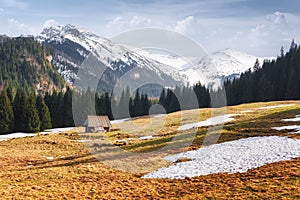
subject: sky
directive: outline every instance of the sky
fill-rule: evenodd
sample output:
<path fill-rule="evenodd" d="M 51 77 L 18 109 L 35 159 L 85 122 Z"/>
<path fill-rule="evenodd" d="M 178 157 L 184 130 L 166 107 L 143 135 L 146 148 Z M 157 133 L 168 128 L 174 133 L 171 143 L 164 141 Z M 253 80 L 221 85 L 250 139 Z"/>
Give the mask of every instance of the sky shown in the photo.
<path fill-rule="evenodd" d="M 156 28 L 172 30 L 187 36 L 199 44 L 209 53 L 228 48 L 258 56 L 277 56 L 282 45 L 287 51 L 293 38 L 296 42 L 300 41 L 300 0 L 294 0 L 184 0 L 111 0 L 107 1 L 89 0 L 54 0 L 50 1 L 36 0 L 0 0 L 0 34 L 5 34 L 10 36 L 29 35 L 37 35 L 47 26 L 72 24 L 84 28 L 103 37 L 110 38 L 126 31 L 135 30 L 141 28 Z"/>

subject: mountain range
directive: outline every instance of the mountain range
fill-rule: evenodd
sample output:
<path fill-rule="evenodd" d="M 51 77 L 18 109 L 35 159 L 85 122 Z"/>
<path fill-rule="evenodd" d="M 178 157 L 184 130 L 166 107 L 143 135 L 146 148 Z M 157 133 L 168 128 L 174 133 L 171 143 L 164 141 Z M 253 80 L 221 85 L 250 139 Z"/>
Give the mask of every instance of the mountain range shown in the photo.
<path fill-rule="evenodd" d="M 129 81 L 140 82 L 155 82 L 167 87 L 173 87 L 176 85 L 193 85 L 200 81 L 202 85 L 210 86 L 216 88 L 220 86 L 222 81 L 239 77 L 241 73 L 253 67 L 257 58 L 261 64 L 266 59 L 274 59 L 272 58 L 262 58 L 229 49 L 222 50 L 208 55 L 202 58 L 189 58 L 192 62 L 188 62 L 186 58 L 174 55 L 168 55 L 144 50 L 135 52 L 124 46 L 119 45 L 108 39 L 103 38 L 84 29 L 71 25 L 64 26 L 53 26 L 45 28 L 35 39 L 50 47 L 53 57 L 53 61 L 59 72 L 66 80 L 72 84 L 79 79 L 78 72 L 87 75 L 83 77 L 91 77 L 100 79 L 99 85 L 106 90 L 111 90 L 125 73 Z M 83 61 L 88 58 L 90 54 L 99 61 L 98 65 L 101 66 L 103 74 L 99 75 L 81 66 Z"/>
<path fill-rule="evenodd" d="M 55 73 L 59 74 L 68 82 L 78 88 L 85 89 L 86 86 L 94 84 L 97 90 L 110 92 L 118 86 L 122 89 L 128 85 L 132 91 L 143 85 L 147 93 L 158 97 L 160 93 L 157 88 L 173 88 L 178 85 L 193 85 L 200 82 L 207 87 L 216 88 L 220 86 L 223 81 L 239 77 L 241 73 L 253 68 L 254 64 L 257 60 L 262 64 L 265 59 L 274 59 L 272 58 L 261 58 L 229 49 L 222 50 L 205 56 L 201 58 L 187 58 L 176 55 L 172 55 L 159 52 L 142 49 L 137 51 L 115 43 L 109 39 L 103 38 L 84 29 L 71 25 L 57 26 L 46 27 L 38 36 L 32 37 L 26 37 L 22 36 L 17 38 L 1 37 L 1 42 L 9 45 L 8 41 L 15 41 L 22 44 L 22 39 L 28 43 L 28 46 L 33 45 L 38 52 L 32 52 L 27 55 L 21 53 L 32 51 L 35 49 L 24 47 L 13 58 L 22 64 L 25 55 L 29 64 L 39 68 L 40 64 L 36 61 L 32 62 L 32 55 L 36 55 L 44 53 L 42 60 L 49 64 L 41 64 L 48 66 L 51 71 L 50 75 L 35 75 L 41 79 L 48 80 L 47 83 L 55 82 L 59 79 Z M 43 88 L 47 91 L 53 90 L 53 86 L 47 88 L 44 81 L 42 86 L 41 82 L 34 79 L 36 91 Z M 9 74 L 5 72 L 0 78 L 1 83 L 5 83 Z M 36 44 L 34 44 L 34 40 L 46 47 L 44 50 Z M 18 75 L 19 79 L 26 77 L 23 70 L 21 70 L 23 74 Z M 52 76 L 57 80 L 50 80 Z M 9 52 L 3 52 L 4 56 Z M 50 68 L 53 64 L 54 68 Z M 36 73 L 40 73 L 38 69 Z"/>

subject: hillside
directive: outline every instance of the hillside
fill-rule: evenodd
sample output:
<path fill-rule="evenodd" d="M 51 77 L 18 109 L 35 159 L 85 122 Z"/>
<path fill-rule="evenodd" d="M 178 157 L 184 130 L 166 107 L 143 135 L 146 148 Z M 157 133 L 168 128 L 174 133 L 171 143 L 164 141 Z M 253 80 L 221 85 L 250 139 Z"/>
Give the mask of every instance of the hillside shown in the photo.
<path fill-rule="evenodd" d="M 178 180 L 174 179 L 154 179 L 140 178 L 143 174 L 138 169 L 142 166 L 146 173 L 170 164 L 166 162 L 158 162 L 161 156 L 156 154 L 159 158 L 142 156 L 143 159 L 135 159 L 122 169 L 110 168 L 108 164 L 120 164 L 119 157 L 111 157 L 111 152 L 97 150 L 99 154 L 91 154 L 91 149 L 87 148 L 90 144 L 95 149 L 99 148 L 100 143 L 97 134 L 90 135 L 79 134 L 75 130 L 65 133 L 61 133 L 45 135 L 9 140 L 0 142 L 0 169 L 2 169 L 0 173 L 0 191 L 3 197 L 9 199 L 37 198 L 54 199 L 60 198 L 123 199 L 157 199 L 161 198 L 172 199 L 247 199 L 254 198 L 277 199 L 283 197 L 289 199 L 298 199 L 300 190 L 299 169 L 300 162 L 299 158 L 277 162 L 251 169 L 242 173 L 219 173 Z M 300 122 L 292 122 L 282 121 L 282 119 L 292 118 L 299 113 L 299 101 L 259 103 L 228 107 L 226 112 L 238 114 L 233 121 L 225 123 L 221 136 L 217 143 L 221 144 L 227 141 L 236 141 L 241 138 L 258 137 L 263 136 L 267 137 L 274 136 L 281 138 L 287 137 L 296 139 L 300 139 L 298 134 L 294 134 L 295 130 L 286 130 L 276 131 L 271 127 L 295 124 Z M 163 116 L 157 116 L 159 122 L 166 116 L 167 120 L 165 128 L 155 133 L 155 138 L 139 139 L 141 135 L 153 134 L 150 129 L 145 129 L 137 135 L 131 135 L 118 130 L 105 136 L 112 142 L 120 138 L 133 142 L 121 148 L 136 152 L 152 151 L 159 146 L 175 142 L 171 140 L 179 126 L 181 112 Z M 201 127 L 188 150 L 201 148 L 207 127 Z M 211 108 L 187 111 L 192 116 L 201 116 L 201 121 L 210 118 Z M 144 127 L 150 120 L 144 117 L 133 120 L 134 124 Z M 99 162 L 97 155 L 109 156 L 107 161 Z M 114 125 L 115 129 L 125 123 L 119 121 Z M 179 134 L 185 135 L 189 133 L 184 131 Z M 128 173 L 128 168 L 136 172 Z M 190 123 L 190 120 L 183 123 Z"/>
<path fill-rule="evenodd" d="M 48 91 L 49 92 L 55 89 L 60 90 L 67 86 L 64 80 L 59 74 L 52 64 L 52 57 L 49 51 L 40 44 L 33 39 L 34 38 L 24 37 L 12 38 L 4 36 L 0 36 L 1 45 L 0 48 L 0 66 L 1 70 L 0 77 L 0 88 L 3 89 L 10 87 L 15 93 L 17 88 L 22 88 L 29 92 L 34 91 L 39 94 L 43 94 Z"/>
<path fill-rule="evenodd" d="M 261 68 L 260 67 L 244 72 L 239 79 L 235 79 L 231 81 L 227 81 L 224 85 L 224 89 L 227 94 L 227 101 L 229 105 L 234 105 L 242 103 L 252 102 L 267 101 L 290 100 L 296 100 L 300 99 L 300 89 L 299 85 L 300 75 L 300 47 L 293 40 L 289 49 L 286 53 L 282 51 L 280 56 L 276 60 L 264 62 Z"/>

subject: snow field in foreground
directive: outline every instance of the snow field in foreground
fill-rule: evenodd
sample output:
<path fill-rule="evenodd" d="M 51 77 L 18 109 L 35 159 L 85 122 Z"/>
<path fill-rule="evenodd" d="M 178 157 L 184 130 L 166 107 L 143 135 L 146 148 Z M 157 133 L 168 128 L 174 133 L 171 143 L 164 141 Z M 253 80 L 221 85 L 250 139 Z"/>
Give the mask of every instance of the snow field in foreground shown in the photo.
<path fill-rule="evenodd" d="M 294 158 L 300 157 L 300 140 L 285 137 L 271 136 L 267 136 L 265 137 L 255 137 L 242 139 L 229 142 L 226 142 L 205 147 L 196 150 L 165 157 L 166 161 L 174 162 L 181 158 L 189 158 L 191 161 L 176 163 L 169 166 L 147 174 L 142 177 L 144 178 L 159 178 L 182 179 L 186 177 L 191 177 L 219 173 L 228 173 L 245 172 L 250 169 L 256 168 L 264 165 Z"/>

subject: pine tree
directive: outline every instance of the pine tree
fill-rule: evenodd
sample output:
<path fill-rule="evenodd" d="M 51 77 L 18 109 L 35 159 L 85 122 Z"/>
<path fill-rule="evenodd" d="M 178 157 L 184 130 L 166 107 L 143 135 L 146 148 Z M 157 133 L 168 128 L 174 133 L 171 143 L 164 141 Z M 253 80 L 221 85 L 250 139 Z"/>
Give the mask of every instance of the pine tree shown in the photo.
<path fill-rule="evenodd" d="M 70 88 L 68 86 L 66 93 L 64 94 L 63 111 L 64 126 L 69 127 L 74 126 L 73 114 L 72 107 L 72 92 Z"/>
<path fill-rule="evenodd" d="M 256 59 L 253 69 L 255 70 L 253 71 L 257 71 L 260 67 L 260 64 L 258 59 Z"/>
<path fill-rule="evenodd" d="M 20 131 L 24 128 L 23 121 L 24 110 L 24 106 L 25 96 L 27 99 L 27 94 L 26 96 L 25 91 L 21 91 L 20 88 L 17 92 L 13 102 L 13 106 L 14 120 L 14 131 Z"/>
<path fill-rule="evenodd" d="M 52 127 L 51 120 L 50 112 L 42 96 L 39 95 L 37 98 L 37 107 L 39 116 L 40 124 L 40 130 L 42 131 L 46 129 L 48 129 Z"/>
<path fill-rule="evenodd" d="M 164 107 L 165 107 L 166 95 L 165 89 L 163 87 L 161 94 L 160 93 L 159 104 L 162 105 Z"/>
<path fill-rule="evenodd" d="M 133 113 L 136 118 L 136 116 L 140 116 L 142 115 L 142 111 L 141 98 L 140 93 L 138 88 L 135 94 L 135 96 L 133 100 L 133 112 L 135 113 Z"/>
<path fill-rule="evenodd" d="M 280 57 L 283 58 L 285 54 L 283 45 L 280 50 Z"/>
<path fill-rule="evenodd" d="M 9 98 L 6 92 L 1 92 L 0 95 L 0 133 L 7 133 L 12 132 L 14 123 L 14 119 L 13 108 Z"/>
<path fill-rule="evenodd" d="M 36 99 L 35 95 L 31 94 L 24 102 L 24 112 L 23 119 L 24 125 L 23 123 L 24 129 L 23 131 L 28 132 L 36 132 L 40 131 L 40 122 L 37 108 L 36 103 Z"/>

